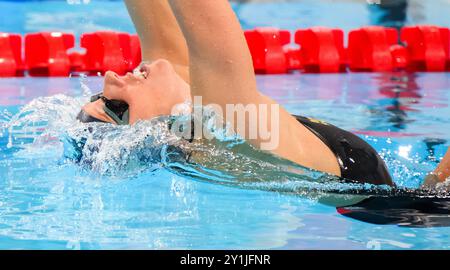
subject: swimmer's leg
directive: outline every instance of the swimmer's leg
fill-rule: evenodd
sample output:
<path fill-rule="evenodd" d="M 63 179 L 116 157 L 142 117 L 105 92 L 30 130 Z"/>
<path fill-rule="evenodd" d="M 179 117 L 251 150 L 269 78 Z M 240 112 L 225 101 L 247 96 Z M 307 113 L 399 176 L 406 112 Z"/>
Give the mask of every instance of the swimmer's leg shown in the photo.
<path fill-rule="evenodd" d="M 189 62 L 188 51 L 185 38 L 167 1 L 130 0 L 125 0 L 126 5 L 140 39 L 142 51 L 143 60 L 151 61 L 163 58 L 171 62 L 174 67 L 176 72 L 187 82 L 189 82 L 189 69 L 188 71 Z"/>

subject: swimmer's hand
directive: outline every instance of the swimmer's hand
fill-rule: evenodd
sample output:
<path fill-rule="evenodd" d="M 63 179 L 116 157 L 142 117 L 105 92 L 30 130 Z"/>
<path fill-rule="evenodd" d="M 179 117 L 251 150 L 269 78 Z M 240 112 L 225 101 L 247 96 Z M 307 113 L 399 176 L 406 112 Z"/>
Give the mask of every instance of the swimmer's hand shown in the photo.
<path fill-rule="evenodd" d="M 438 187 L 443 188 L 450 189 L 450 186 L 446 185 L 445 186 L 446 180 L 450 178 L 450 149 L 449 147 L 446 154 L 434 172 L 430 173 L 426 178 L 421 188 L 424 189 L 435 189 Z"/>
<path fill-rule="evenodd" d="M 447 152 L 442 160 L 436 169 L 433 173 L 435 175 L 436 175 L 440 182 L 443 182 L 450 177 L 450 148 L 448 148 Z"/>
<path fill-rule="evenodd" d="M 436 188 L 437 184 L 441 183 L 440 178 L 439 180 L 438 176 L 433 173 L 432 173 L 428 175 L 427 175 L 421 187 L 421 189 L 430 190 L 432 190 Z"/>
<path fill-rule="evenodd" d="M 450 182 L 449 180 L 443 181 L 440 180 L 438 176 L 433 173 L 431 173 L 426 177 L 424 182 L 420 189 L 425 190 L 431 191 L 446 192 L 450 192 Z"/>

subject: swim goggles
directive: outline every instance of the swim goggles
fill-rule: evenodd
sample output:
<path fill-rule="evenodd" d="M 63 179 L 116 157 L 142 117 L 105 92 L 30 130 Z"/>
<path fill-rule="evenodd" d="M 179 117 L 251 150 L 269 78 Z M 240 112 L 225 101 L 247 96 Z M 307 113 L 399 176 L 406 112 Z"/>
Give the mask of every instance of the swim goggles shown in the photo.
<path fill-rule="evenodd" d="M 129 123 L 129 105 L 126 103 L 122 101 L 116 100 L 111 100 L 103 96 L 103 93 L 99 93 L 91 97 L 90 101 L 93 102 L 97 101 L 100 99 L 104 102 L 104 106 L 103 108 L 106 114 L 116 122 L 116 124 L 121 125 L 128 125 Z"/>

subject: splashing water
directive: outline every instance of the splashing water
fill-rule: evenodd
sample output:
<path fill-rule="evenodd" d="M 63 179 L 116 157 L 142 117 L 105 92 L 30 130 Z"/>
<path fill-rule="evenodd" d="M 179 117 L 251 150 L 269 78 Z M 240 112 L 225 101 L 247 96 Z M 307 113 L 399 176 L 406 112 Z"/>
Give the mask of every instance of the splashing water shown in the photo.
<path fill-rule="evenodd" d="M 83 124 L 75 120 L 77 114 L 92 92 L 86 83 L 87 77 L 81 76 L 80 82 L 83 95 L 77 98 L 64 95 L 37 98 L 26 105 L 15 115 L 7 112 L 2 113 L 1 130 L 8 133 L 7 148 L 15 150 L 17 155 L 24 155 L 45 149 L 49 152 L 57 153 L 64 163 L 68 161 L 77 163 L 81 169 L 116 178 L 130 178 L 146 171 L 152 171 L 163 169 L 194 179 L 241 188 L 272 191 L 300 195 L 316 200 L 326 197 L 328 192 L 344 192 L 353 193 L 358 190 L 366 192 L 375 190 L 375 186 L 352 183 L 344 183 L 335 177 L 305 168 L 256 149 L 235 136 L 219 136 L 213 141 L 188 143 L 169 131 L 170 117 L 161 117 L 146 121 L 141 121 L 132 126 L 119 126 L 101 123 Z M 381 155 L 395 178 L 409 182 L 413 181 L 420 183 L 424 177 L 424 171 L 432 170 L 429 162 L 419 162 L 415 159 L 411 160 L 401 160 L 398 153 L 394 153 L 391 149 L 382 148 Z M 380 139 L 365 135 L 366 140 L 375 145 Z M 389 193 L 390 187 L 377 187 L 378 193 L 381 189 Z M 186 153 L 195 158 L 186 160 Z M 213 122 L 208 119 L 205 124 L 209 125 Z M 425 167 L 418 171 L 418 166 Z M 222 134 L 216 130 L 215 135 Z M 388 138 L 389 144 L 393 141 Z"/>
<path fill-rule="evenodd" d="M 91 92 L 85 84 L 83 88 L 85 94 L 80 98 L 75 98 L 64 95 L 37 98 L 22 108 L 16 115 L 10 116 L 8 121 L 3 124 L 9 134 L 7 148 L 18 150 L 18 154 L 31 153 L 47 148 L 49 152 L 58 153 L 63 160 L 75 161 L 83 170 L 90 170 L 102 175 L 107 175 L 118 178 L 135 176 L 145 171 L 152 171 L 164 168 L 198 180 L 244 188 L 275 191 L 314 197 L 312 190 L 321 191 L 351 188 L 362 185 L 339 183 L 332 177 L 305 168 L 278 158 L 272 155 L 258 151 L 241 139 L 234 137 L 225 137 L 204 143 L 188 143 L 175 135 L 168 128 L 171 118 L 161 117 L 146 121 L 141 121 L 132 126 L 119 126 L 101 123 L 84 124 L 75 120 L 77 114 Z M 195 162 L 185 160 L 188 152 L 194 152 Z"/>

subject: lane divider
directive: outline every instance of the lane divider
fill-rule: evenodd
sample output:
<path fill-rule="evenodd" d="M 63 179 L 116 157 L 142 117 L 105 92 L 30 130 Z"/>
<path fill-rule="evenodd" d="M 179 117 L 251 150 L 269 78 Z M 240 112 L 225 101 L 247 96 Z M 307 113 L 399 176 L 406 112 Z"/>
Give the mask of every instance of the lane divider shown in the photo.
<path fill-rule="evenodd" d="M 89 74 L 94 75 L 99 73 L 102 74 L 109 70 L 122 74 L 133 70 L 141 62 L 140 45 L 137 35 L 131 35 L 126 33 L 104 32 L 94 32 L 96 33 L 85 34 L 81 36 L 81 46 L 87 50 L 83 61 L 80 62 L 85 64 L 77 67 L 79 71 L 87 71 Z"/>
<path fill-rule="evenodd" d="M 415 26 L 413 27 L 406 27 L 401 30 L 401 39 L 406 45 L 410 59 L 408 66 L 410 70 L 425 71 L 439 71 L 450 70 L 450 40 L 449 29 L 447 28 L 428 26 Z"/>
<path fill-rule="evenodd" d="M 19 34 L 14 34 L 0 33 L 0 77 L 6 77 L 23 76 L 25 68 L 25 64 L 22 60 L 22 38 Z"/>
<path fill-rule="evenodd" d="M 28 74 L 31 76 L 68 76 L 71 71 L 71 62 L 67 51 L 75 46 L 75 37 L 71 34 L 56 32 L 47 32 L 45 33 L 34 33 L 25 35 L 25 62 L 27 66 Z"/>
<path fill-rule="evenodd" d="M 301 47 L 298 51 L 300 55 L 300 61 L 305 72 L 310 73 L 318 73 L 341 72 L 345 72 L 347 63 L 346 58 L 346 51 L 344 47 L 344 34 L 342 30 L 322 27 L 315 27 L 305 30 L 298 30 L 295 35 L 295 43 Z"/>
<path fill-rule="evenodd" d="M 367 27 L 351 31 L 349 34 L 348 57 L 349 63 L 349 69 L 356 72 L 360 71 L 373 72 L 391 71 L 397 68 L 406 68 L 406 49 L 398 44 L 399 39 L 397 30 L 393 28 L 375 27 Z"/>
<path fill-rule="evenodd" d="M 316 27 L 298 30 L 294 33 L 276 28 L 261 28 L 245 31 L 245 37 L 251 53 L 256 74 L 284 74 L 298 71 L 306 73 L 369 72 L 386 72 L 398 70 L 429 72 L 439 72 L 450 71 L 450 29 L 429 25 L 403 27 L 399 33 L 396 29 L 377 26 L 370 26 L 353 30 L 348 33 L 348 46 L 344 46 L 344 31 L 336 28 Z M 141 49 L 138 35 L 109 31 L 100 31 L 81 35 L 80 46 L 84 53 L 75 47 L 75 36 L 69 33 L 55 32 L 43 32 L 27 34 L 23 37 L 17 34 L 0 33 L 0 77 L 31 76 L 65 76 L 82 73 L 90 75 L 104 74 L 108 69 L 121 74 L 131 71 L 141 62 Z"/>

